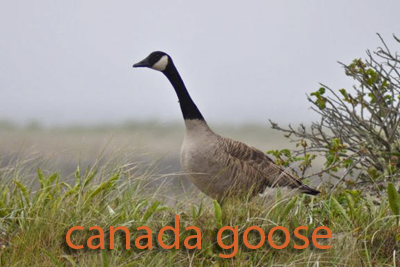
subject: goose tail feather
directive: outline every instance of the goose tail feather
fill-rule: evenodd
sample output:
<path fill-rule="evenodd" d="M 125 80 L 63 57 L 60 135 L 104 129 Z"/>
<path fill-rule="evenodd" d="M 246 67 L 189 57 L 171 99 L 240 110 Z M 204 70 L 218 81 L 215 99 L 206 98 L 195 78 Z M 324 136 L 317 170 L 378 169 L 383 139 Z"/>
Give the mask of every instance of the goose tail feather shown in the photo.
<path fill-rule="evenodd" d="M 321 192 L 315 189 L 309 187 L 305 185 L 303 185 L 300 189 L 301 192 L 306 194 L 313 195 L 318 195 L 320 192 L 321 194 Z"/>

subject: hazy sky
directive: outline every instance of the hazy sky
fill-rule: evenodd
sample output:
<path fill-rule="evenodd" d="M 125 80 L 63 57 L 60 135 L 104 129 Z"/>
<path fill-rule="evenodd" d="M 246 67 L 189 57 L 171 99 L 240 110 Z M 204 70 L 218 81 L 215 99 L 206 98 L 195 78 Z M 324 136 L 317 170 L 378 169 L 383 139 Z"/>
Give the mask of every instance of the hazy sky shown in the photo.
<path fill-rule="evenodd" d="M 180 120 L 181 116 L 175 93 L 165 77 L 160 73 L 145 69 L 133 69 L 132 64 L 142 59 L 155 50 L 165 51 L 172 56 L 192 96 L 205 117 L 211 124 L 252 122 L 267 123 L 269 118 L 283 122 L 308 122 L 315 118 L 304 95 L 317 89 L 320 81 L 334 88 L 349 87 L 354 83 L 346 76 L 337 61 L 348 62 L 357 57 L 364 57 L 366 49 L 374 49 L 381 44 L 375 33 L 380 33 L 395 50 L 400 51 L 400 46 L 392 41 L 392 34 L 400 35 L 400 1 L 345 0 L 237 1 L 159 1 L 41 0 L 2 0 L 0 4 L 0 118 L 22 123 L 35 120 L 49 124 L 116 122 L 139 119 L 156 119 L 162 122 Z"/>

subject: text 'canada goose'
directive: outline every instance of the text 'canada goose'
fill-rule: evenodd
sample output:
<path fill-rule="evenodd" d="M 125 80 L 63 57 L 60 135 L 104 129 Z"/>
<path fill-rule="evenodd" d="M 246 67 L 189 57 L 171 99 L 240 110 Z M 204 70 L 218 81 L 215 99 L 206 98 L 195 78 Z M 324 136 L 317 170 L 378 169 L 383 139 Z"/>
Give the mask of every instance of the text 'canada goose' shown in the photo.
<path fill-rule="evenodd" d="M 181 163 L 182 169 L 191 181 L 205 194 L 221 202 L 227 197 L 254 196 L 262 192 L 268 187 L 288 187 L 307 194 L 316 195 L 321 192 L 309 187 L 274 163 L 272 159 L 262 152 L 241 142 L 222 137 L 211 130 L 197 107 L 191 98 L 170 56 L 164 52 L 156 51 L 143 60 L 132 66 L 136 67 L 146 67 L 161 71 L 170 81 L 178 97 L 186 128 L 186 132 L 181 151 Z"/>

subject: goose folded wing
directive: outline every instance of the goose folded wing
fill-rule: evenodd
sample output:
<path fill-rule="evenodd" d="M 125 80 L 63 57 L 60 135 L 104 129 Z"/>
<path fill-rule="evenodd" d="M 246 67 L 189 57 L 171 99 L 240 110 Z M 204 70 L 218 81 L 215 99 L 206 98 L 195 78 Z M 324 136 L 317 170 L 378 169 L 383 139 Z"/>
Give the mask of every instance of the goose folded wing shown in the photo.
<path fill-rule="evenodd" d="M 226 138 L 221 137 L 222 139 L 223 148 L 228 155 L 229 164 L 234 171 L 239 172 L 241 171 L 243 175 L 248 180 L 256 184 L 261 182 L 265 187 L 282 186 L 288 186 L 292 188 L 298 188 L 304 186 L 301 181 L 292 176 L 274 163 L 274 161 L 261 151 L 257 149 L 240 142 Z"/>

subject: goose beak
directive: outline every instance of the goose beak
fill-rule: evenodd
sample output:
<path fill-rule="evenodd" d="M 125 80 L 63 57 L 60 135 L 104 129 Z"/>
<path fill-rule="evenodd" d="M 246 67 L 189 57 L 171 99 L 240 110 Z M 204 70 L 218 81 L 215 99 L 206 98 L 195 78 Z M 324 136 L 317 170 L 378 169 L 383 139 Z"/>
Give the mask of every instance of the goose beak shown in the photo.
<path fill-rule="evenodd" d="M 150 67 L 149 63 L 148 63 L 147 59 L 145 59 L 133 65 L 133 68 L 144 67 Z"/>

